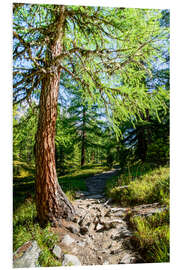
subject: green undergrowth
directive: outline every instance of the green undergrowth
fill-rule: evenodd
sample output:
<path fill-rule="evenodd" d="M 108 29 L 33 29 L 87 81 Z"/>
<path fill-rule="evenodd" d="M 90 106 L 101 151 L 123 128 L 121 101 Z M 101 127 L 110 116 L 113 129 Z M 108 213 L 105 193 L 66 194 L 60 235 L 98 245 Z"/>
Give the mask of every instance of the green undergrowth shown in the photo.
<path fill-rule="evenodd" d="M 164 167 L 154 168 L 156 169 L 149 168 L 149 170 L 144 169 L 139 175 L 135 177 L 131 174 L 127 174 L 127 172 L 111 179 L 107 182 L 106 191 L 108 197 L 112 198 L 116 204 L 120 204 L 122 206 L 126 206 L 130 207 L 132 206 L 153 203 L 157 202 L 164 206 L 166 206 L 166 210 L 146 217 L 138 216 L 134 216 L 132 211 L 130 210 L 126 217 L 127 220 L 132 227 L 134 232 L 132 239 L 132 243 L 136 250 L 138 250 L 142 256 L 145 262 L 169 262 L 169 168 L 165 166 Z M 121 188 L 124 184 L 127 187 Z"/>
<path fill-rule="evenodd" d="M 37 216 L 35 204 L 33 199 L 26 199 L 26 201 L 19 207 L 14 211 L 13 218 L 13 251 L 15 251 L 20 247 L 26 242 L 29 241 L 36 240 L 38 244 L 42 251 L 41 252 L 39 259 L 39 265 L 44 267 L 51 266 L 61 266 L 61 262 L 56 259 L 53 254 L 52 251 L 53 246 L 58 242 L 58 238 L 56 234 L 52 233 L 50 225 L 46 226 L 45 228 L 41 228 L 36 219 Z"/>
<path fill-rule="evenodd" d="M 13 186 L 13 203 L 14 207 L 13 216 L 13 250 L 16 251 L 20 247 L 26 242 L 29 241 L 36 240 L 42 251 L 39 258 L 39 265 L 44 267 L 51 266 L 61 266 L 61 262 L 56 259 L 52 253 L 52 248 L 58 241 L 57 235 L 52 233 L 50 225 L 46 226 L 45 228 L 41 228 L 37 221 L 37 215 L 36 208 L 34 200 L 34 177 L 32 167 L 29 171 L 27 164 L 23 164 L 23 171 L 21 168 L 22 163 L 20 162 L 14 165 L 18 165 L 19 169 L 14 171 L 18 172 L 15 176 Z M 67 194 L 68 199 L 73 200 L 75 191 L 80 190 L 86 190 L 85 179 L 86 178 L 103 171 L 107 169 L 107 167 L 98 166 L 94 166 L 85 166 L 74 171 L 64 176 L 59 177 L 59 182 L 63 190 Z"/>
<path fill-rule="evenodd" d="M 169 167 L 161 167 L 153 170 L 150 170 L 142 175 L 135 178 L 131 177 L 131 181 L 129 176 L 122 174 L 119 176 L 109 180 L 106 186 L 106 190 L 107 196 L 111 198 L 115 201 L 125 206 L 141 204 L 146 203 L 150 203 L 159 202 L 163 204 L 168 204 L 169 200 Z M 127 185 L 126 189 L 121 187 Z"/>
<path fill-rule="evenodd" d="M 23 203 L 26 198 L 30 196 L 34 196 L 35 190 L 34 184 L 35 182 L 35 170 L 34 165 L 29 165 L 25 162 L 19 161 L 14 161 L 13 166 L 14 166 L 13 171 L 14 171 L 13 180 L 13 206 L 14 210 L 19 207 Z M 75 191 L 82 191 L 87 189 L 86 187 L 85 180 L 86 178 L 94 175 L 95 174 L 100 173 L 106 170 L 108 170 L 108 167 L 103 166 L 96 164 L 90 164 L 88 165 L 81 167 L 83 168 L 78 167 L 72 170 L 67 174 L 63 176 L 58 177 L 59 182 L 63 190 L 66 194 L 68 198 L 68 199 L 72 200 L 74 199 Z"/>
<path fill-rule="evenodd" d="M 150 263 L 169 262 L 170 258 L 170 243 L 169 220 L 169 209 L 168 209 L 160 213 L 157 213 L 151 216 L 147 217 L 142 217 L 138 216 L 130 218 L 130 222 L 134 229 L 134 235 L 132 239 L 133 246 L 138 250 L 145 261 Z"/>

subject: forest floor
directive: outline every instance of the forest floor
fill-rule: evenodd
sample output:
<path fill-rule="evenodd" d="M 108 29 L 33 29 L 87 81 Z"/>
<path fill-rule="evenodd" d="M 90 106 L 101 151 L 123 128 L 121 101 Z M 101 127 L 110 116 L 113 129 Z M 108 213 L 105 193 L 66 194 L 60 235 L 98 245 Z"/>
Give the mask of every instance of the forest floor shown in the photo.
<path fill-rule="evenodd" d="M 129 211 L 136 213 L 136 215 L 147 215 L 159 211 L 160 209 L 157 203 L 139 206 L 131 208 L 127 207 L 120 207 L 112 203 L 111 200 L 107 200 L 105 193 L 106 180 L 118 174 L 118 169 L 114 169 L 93 176 L 86 179 L 86 183 L 88 191 L 76 193 L 76 200 L 73 202 L 76 209 L 77 215 L 72 223 L 64 221 L 63 228 L 56 228 L 52 230 L 60 236 L 59 246 L 61 247 L 63 253 L 74 255 L 78 258 L 82 265 L 124 264 L 133 263 L 144 262 L 143 259 L 133 247 L 131 243 L 133 236 L 133 234 L 126 218 Z M 67 236 L 68 234 L 73 240 L 66 244 L 64 240 Z"/>
<path fill-rule="evenodd" d="M 68 192 L 75 184 L 79 187 L 79 191 L 73 191 L 73 196 L 74 200 L 72 202 L 76 211 L 76 215 L 72 221 L 62 220 L 60 227 L 52 227 L 42 230 L 38 225 L 34 223 L 36 216 L 35 204 L 32 197 L 26 200 L 14 213 L 14 250 L 25 248 L 25 253 L 31 241 L 36 240 L 42 251 L 38 261 L 40 266 L 81 265 L 127 264 L 148 262 L 140 250 L 140 241 L 146 245 L 149 244 L 151 249 L 152 242 L 162 246 L 158 241 L 162 239 L 165 227 L 157 228 L 159 223 L 164 226 L 168 221 L 168 213 L 160 217 L 161 213 L 165 213 L 166 207 L 163 203 L 158 200 L 149 201 L 145 200 L 133 205 L 128 203 L 124 208 L 121 203 L 121 191 L 124 191 L 127 197 L 126 191 L 128 186 L 118 181 L 118 195 L 114 196 L 120 200 L 115 202 L 111 197 L 107 197 L 107 182 L 113 184 L 119 176 L 119 169 L 115 168 L 107 171 L 107 168 L 98 168 L 98 172 L 94 173 L 94 168 L 89 171 L 85 170 L 81 172 L 64 176 L 61 180 Z M 138 225 L 142 225 L 142 232 L 139 238 L 135 232 L 136 227 L 130 221 L 132 217 L 140 217 Z M 155 172 L 154 178 L 158 179 L 161 175 L 159 170 Z M 57 237 L 55 243 L 52 238 L 51 232 Z M 161 171 L 166 175 L 162 179 L 166 178 L 167 168 Z M 57 254 L 53 252 L 53 247 L 61 253 Z M 149 174 L 145 178 L 152 180 L 152 176 Z M 169 254 L 166 258 L 162 257 L 161 261 L 167 261 Z M 150 255 L 148 260 L 152 263 L 152 255 Z M 157 246 L 153 244 L 156 252 Z M 69 183 L 71 177 L 71 185 L 65 183 Z M 152 188 L 147 182 L 148 188 Z M 110 187 L 110 190 L 117 190 Z M 146 235 L 144 230 L 148 230 Z M 152 223 L 146 224 L 147 221 Z M 167 247 L 166 253 L 169 252 Z M 159 231 L 160 237 L 157 234 Z M 166 245 L 168 248 L 168 241 Z"/>

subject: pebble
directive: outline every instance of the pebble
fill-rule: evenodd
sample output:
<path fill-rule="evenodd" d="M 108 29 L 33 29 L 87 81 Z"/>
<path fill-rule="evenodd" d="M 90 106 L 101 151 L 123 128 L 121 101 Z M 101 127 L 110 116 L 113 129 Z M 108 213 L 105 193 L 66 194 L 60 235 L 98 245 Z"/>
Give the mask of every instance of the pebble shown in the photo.
<path fill-rule="evenodd" d="M 62 239 L 62 243 L 68 246 L 72 244 L 74 241 L 75 243 L 75 239 L 74 239 L 68 235 L 65 235 Z"/>
<path fill-rule="evenodd" d="M 52 252 L 53 252 L 54 255 L 59 259 L 61 259 L 62 255 L 62 251 L 60 247 L 56 245 L 55 245 Z"/>
<path fill-rule="evenodd" d="M 127 255 L 124 255 L 120 262 L 122 264 L 128 264 L 135 263 L 136 262 L 136 258 L 133 256 L 129 254 L 125 254 Z"/>
<path fill-rule="evenodd" d="M 98 223 L 96 227 L 96 231 L 98 232 L 103 230 L 104 228 L 104 226 Z"/>
<path fill-rule="evenodd" d="M 69 254 L 65 254 L 63 260 L 62 265 L 65 266 L 70 266 L 75 265 L 73 266 L 80 265 L 81 265 L 81 263 L 77 256 L 76 256 Z"/>

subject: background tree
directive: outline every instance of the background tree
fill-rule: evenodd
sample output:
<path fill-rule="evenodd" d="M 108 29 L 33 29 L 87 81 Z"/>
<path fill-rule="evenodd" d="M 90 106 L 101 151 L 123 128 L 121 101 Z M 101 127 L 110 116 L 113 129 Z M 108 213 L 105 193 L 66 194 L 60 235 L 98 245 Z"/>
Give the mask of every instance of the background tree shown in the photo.
<path fill-rule="evenodd" d="M 84 165 L 87 160 L 86 154 L 88 150 L 88 148 L 96 147 L 99 145 L 98 142 L 98 137 L 100 137 L 101 133 L 101 129 L 102 121 L 100 121 L 100 116 L 102 118 L 103 114 L 98 107 L 94 104 L 90 109 L 86 101 L 84 101 L 83 94 L 82 90 L 74 89 L 76 90 L 72 92 L 72 88 L 71 91 L 72 95 L 70 106 L 67 112 L 69 113 L 69 124 L 73 129 L 73 133 L 75 128 L 76 132 L 76 136 L 74 139 L 74 143 L 78 144 L 81 150 L 81 159 L 80 163 L 81 167 L 84 166 Z"/>
<path fill-rule="evenodd" d="M 38 109 L 36 104 L 34 103 L 28 108 L 26 108 L 25 113 L 22 108 L 18 110 L 17 104 L 13 109 L 13 117 L 14 115 L 13 122 L 13 159 L 16 160 L 23 160 L 30 163 L 33 162 L 34 164 L 34 151 L 35 137 L 37 126 Z"/>

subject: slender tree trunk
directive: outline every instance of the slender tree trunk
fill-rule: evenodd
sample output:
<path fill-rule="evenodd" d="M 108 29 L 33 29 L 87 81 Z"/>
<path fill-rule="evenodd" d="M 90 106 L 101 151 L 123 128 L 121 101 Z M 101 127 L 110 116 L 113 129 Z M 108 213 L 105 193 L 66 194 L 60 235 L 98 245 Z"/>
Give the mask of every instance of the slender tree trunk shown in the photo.
<path fill-rule="evenodd" d="M 86 114 L 85 105 L 83 108 L 83 122 L 82 135 L 82 139 L 81 154 L 81 168 L 85 163 L 85 147 L 86 133 L 85 129 L 86 121 Z"/>
<path fill-rule="evenodd" d="M 57 113 L 57 105 L 59 89 L 60 75 L 60 70 L 58 66 L 54 66 L 54 72 L 45 76 L 42 81 L 42 87 L 41 91 L 40 102 L 38 126 L 36 137 L 36 147 L 35 151 L 36 155 L 36 202 L 38 219 L 41 225 L 43 225 L 49 222 L 57 224 L 62 218 L 66 218 L 71 219 L 75 212 L 73 207 L 66 197 L 58 183 L 56 171 L 55 160 L 55 132 Z M 60 8 L 60 14 L 57 25 L 58 29 L 58 34 L 51 43 L 50 48 L 52 60 L 61 54 L 62 50 L 63 27 L 64 21 L 64 8 L 62 5 Z"/>
<path fill-rule="evenodd" d="M 91 154 L 91 162 L 93 163 L 95 159 L 95 154 L 94 149 Z"/>

